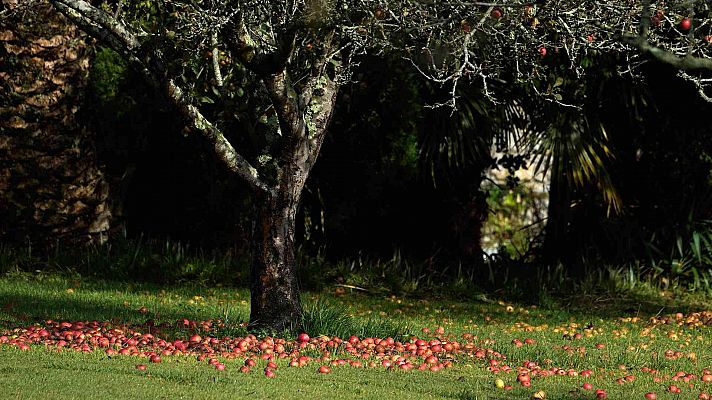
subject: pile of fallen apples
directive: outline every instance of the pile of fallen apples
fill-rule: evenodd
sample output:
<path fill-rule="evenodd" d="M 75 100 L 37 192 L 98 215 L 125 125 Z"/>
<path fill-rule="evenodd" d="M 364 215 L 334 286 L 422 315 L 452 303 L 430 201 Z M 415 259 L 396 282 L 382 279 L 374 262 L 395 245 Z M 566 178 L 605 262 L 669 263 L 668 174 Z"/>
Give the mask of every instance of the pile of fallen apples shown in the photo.
<path fill-rule="evenodd" d="M 31 350 L 33 346 L 41 346 L 57 351 L 71 350 L 85 352 L 103 351 L 109 356 L 135 356 L 148 363 L 161 363 L 164 356 L 190 356 L 220 371 L 225 370 L 233 359 L 241 372 L 249 373 L 260 364 L 266 377 L 274 378 L 278 369 L 277 360 L 287 358 L 289 367 L 301 368 L 313 365 L 318 373 L 329 374 L 332 367 L 347 366 L 359 368 L 381 368 L 406 371 L 415 370 L 436 372 L 444 368 L 451 368 L 457 361 L 479 362 L 492 374 L 514 374 L 519 385 L 529 388 L 532 379 L 551 376 L 590 377 L 593 371 L 552 367 L 549 359 L 545 368 L 534 361 L 525 361 L 516 367 L 508 365 L 506 356 L 490 348 L 481 347 L 477 344 L 492 344 L 491 340 L 478 341 L 477 336 L 467 333 L 458 338 L 445 334 L 442 326 L 434 330 L 435 336 L 430 336 L 430 328 L 422 329 L 429 339 L 413 337 L 403 342 L 389 338 L 360 338 L 353 336 L 346 339 L 325 336 L 311 337 L 303 332 L 293 340 L 270 337 L 259 338 L 250 334 L 243 337 L 216 337 L 220 328 L 225 328 L 221 321 L 193 321 L 182 319 L 173 324 L 165 323 L 155 326 L 150 321 L 142 325 L 130 326 L 109 322 L 89 321 L 59 322 L 50 320 L 37 324 L 0 333 L 0 345 L 14 346 L 21 350 Z M 681 390 L 677 385 L 697 380 L 712 384 L 712 371 L 704 368 L 699 375 L 679 371 L 675 376 L 661 376 L 658 371 L 643 367 L 641 372 L 652 374 L 655 381 L 672 380 L 668 392 L 680 394 Z M 584 381 L 581 389 L 592 392 L 596 398 L 607 398 L 607 392 Z M 185 339 L 168 340 L 161 337 L 164 331 L 190 332 Z M 513 347 L 535 345 L 536 341 L 530 338 L 512 340 Z M 632 374 L 615 379 L 618 384 L 625 384 L 636 379 Z M 513 389 L 501 379 L 495 379 L 495 386 L 504 390 Z M 710 393 L 701 392 L 698 399 L 710 399 Z M 538 390 L 532 398 L 544 398 L 544 393 Z M 147 370 L 146 363 L 135 365 L 138 370 Z M 644 395 L 649 399 L 656 399 L 656 394 L 651 392 Z"/>
<path fill-rule="evenodd" d="M 353 335 L 347 339 L 326 336 L 310 337 L 305 333 L 299 334 L 294 341 L 268 336 L 260 339 L 250 334 L 243 337 L 216 337 L 194 333 L 186 339 L 168 340 L 159 336 L 158 332 L 172 327 L 165 324 L 157 327 L 135 326 L 117 326 L 109 322 L 90 321 L 60 322 L 49 320 L 44 323 L 11 330 L 0 335 L 0 344 L 11 345 L 23 350 L 30 350 L 32 345 L 41 345 L 59 351 L 66 349 L 84 352 L 104 351 L 109 356 L 123 355 L 140 357 L 152 363 L 160 363 L 163 356 L 193 356 L 219 370 L 224 370 L 227 364 L 218 360 L 244 360 L 241 371 L 247 373 L 257 364 L 256 360 L 266 360 L 265 375 L 274 378 L 277 367 L 274 361 L 278 359 L 290 359 L 289 366 L 294 367 L 303 367 L 314 363 L 319 364 L 318 373 L 330 373 L 329 366 L 374 367 L 405 370 L 415 369 L 436 372 L 441 369 L 452 367 L 456 358 L 463 356 L 488 360 L 496 365 L 506 358 L 494 350 L 478 347 L 471 341 L 460 342 L 447 337 L 432 338 L 425 340 L 414 337 L 406 343 L 389 338 L 359 338 Z M 173 327 L 208 330 L 214 325 L 214 321 L 189 321 L 184 319 L 178 321 Z M 141 364 L 138 369 L 145 369 L 145 365 Z"/>

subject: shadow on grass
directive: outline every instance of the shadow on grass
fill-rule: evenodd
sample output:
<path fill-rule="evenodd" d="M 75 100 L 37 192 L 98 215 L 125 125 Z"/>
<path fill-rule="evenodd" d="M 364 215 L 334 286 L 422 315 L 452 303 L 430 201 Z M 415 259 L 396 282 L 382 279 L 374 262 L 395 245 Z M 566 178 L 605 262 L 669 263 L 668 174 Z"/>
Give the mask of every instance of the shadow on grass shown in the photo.
<path fill-rule="evenodd" d="M 49 319 L 57 321 L 110 321 L 117 324 L 138 325 L 167 323 L 175 325 L 176 321 L 187 319 L 193 321 L 221 319 L 234 330 L 244 332 L 239 324 L 246 320 L 247 312 L 246 297 L 243 293 L 233 290 L 224 293 L 209 289 L 203 289 L 187 287 L 161 288 L 151 285 L 125 285 L 117 283 L 76 281 L 56 278 L 41 280 L 6 278 L 0 280 L 0 328 L 10 328 L 43 322 Z M 220 300 L 213 301 L 212 296 Z"/>
<path fill-rule="evenodd" d="M 196 320 L 223 319 L 227 325 L 236 326 L 247 320 L 249 309 L 249 295 L 245 289 L 180 285 L 164 287 L 145 283 L 123 283 L 59 275 L 23 274 L 0 277 L 0 328 L 10 328 L 48 320 L 85 320 L 112 321 L 123 324 L 141 325 L 150 320 L 157 324 L 164 322 L 173 323 L 182 319 Z M 325 293 L 309 293 L 305 295 L 307 305 L 317 299 L 330 299 L 332 303 L 339 303 L 355 310 L 384 312 L 383 322 L 394 322 L 386 326 L 366 327 L 357 316 L 359 331 L 384 330 L 383 334 L 392 335 L 402 330 L 402 318 L 431 319 L 470 319 L 482 324 L 487 316 L 503 323 L 527 320 L 533 323 L 538 319 L 564 322 L 572 318 L 594 321 L 636 316 L 642 318 L 679 312 L 685 313 L 710 309 L 710 303 L 699 297 L 645 294 L 632 292 L 618 295 L 577 293 L 539 300 L 542 304 L 536 306 L 522 305 L 486 295 L 475 295 L 457 298 L 448 297 L 430 298 L 422 296 L 418 298 L 367 295 L 355 292 L 336 297 Z M 311 313 L 321 317 L 313 321 L 338 322 L 333 310 L 322 307 L 313 307 Z M 322 314 L 327 311 L 331 313 L 326 318 Z M 414 306 L 405 308 L 409 302 Z M 324 330 L 333 331 L 332 326 Z"/>

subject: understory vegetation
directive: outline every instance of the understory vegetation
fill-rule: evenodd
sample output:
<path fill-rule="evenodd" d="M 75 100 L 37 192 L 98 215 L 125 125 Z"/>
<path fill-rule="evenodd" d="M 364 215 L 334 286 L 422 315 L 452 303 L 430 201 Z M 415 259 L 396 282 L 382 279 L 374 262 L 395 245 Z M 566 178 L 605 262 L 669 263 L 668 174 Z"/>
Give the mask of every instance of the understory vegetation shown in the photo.
<path fill-rule="evenodd" d="M 712 230 L 693 233 L 693 238 L 688 244 L 679 239 L 667 257 L 663 252 L 652 254 L 649 261 L 641 260 L 621 265 L 608 264 L 595 260 L 582 260 L 572 266 L 559 263 L 551 265 L 510 258 L 506 252 L 485 257 L 481 262 L 466 263 L 450 263 L 435 256 L 422 260 L 413 260 L 395 250 L 391 258 L 383 259 L 368 255 L 331 261 L 321 252 L 298 251 L 299 285 L 305 290 L 337 294 L 358 293 L 382 296 L 391 295 L 420 298 L 434 295 L 443 298 L 480 299 L 491 295 L 509 300 L 540 304 L 569 297 L 638 294 L 652 295 L 689 294 L 712 296 Z M 0 246 L 0 273 L 58 273 L 65 276 L 121 282 L 138 282 L 245 288 L 249 285 L 249 256 L 229 251 L 207 250 L 173 241 L 140 238 L 130 239 L 124 235 L 104 244 L 82 247 L 56 246 L 51 253 L 34 251 L 31 245 L 22 247 Z"/>

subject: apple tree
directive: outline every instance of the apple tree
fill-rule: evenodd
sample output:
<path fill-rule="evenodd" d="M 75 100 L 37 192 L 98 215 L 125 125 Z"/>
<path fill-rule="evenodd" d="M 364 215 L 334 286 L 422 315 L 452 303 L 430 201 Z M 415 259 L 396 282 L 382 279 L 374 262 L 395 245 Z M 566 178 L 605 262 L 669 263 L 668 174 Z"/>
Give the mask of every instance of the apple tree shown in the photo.
<path fill-rule="evenodd" d="M 530 86 L 545 101 L 572 108 L 580 107 L 575 98 L 565 98 L 557 87 L 557 71 L 565 70 L 576 77 L 597 72 L 586 61 L 591 53 L 620 53 L 619 74 L 635 74 L 641 63 L 663 62 L 680 70 L 680 75 L 698 87 L 702 97 L 709 99 L 712 41 L 710 1 L 590 0 L 501 0 L 497 2 L 404 0 L 145 0 L 131 3 L 119 0 L 19 0 L 18 9 L 38 2 L 49 1 L 73 23 L 124 57 L 153 86 L 161 92 L 185 122 L 187 134 L 202 136 L 218 161 L 250 187 L 260 209 L 256 210 L 251 278 L 251 328 L 293 331 L 299 326 L 301 315 L 294 251 L 295 217 L 304 185 L 317 158 L 333 112 L 339 87 L 352 81 L 351 72 L 363 55 L 395 54 L 410 62 L 418 74 L 450 90 L 449 100 L 431 106 L 457 107 L 458 84 L 478 82 L 483 97 L 495 102 L 503 101 L 496 89 L 508 85 Z M 248 87 L 264 129 L 232 133 L 229 115 L 205 112 L 216 104 L 211 98 L 231 98 Z M 260 148 L 250 155 L 234 136 L 261 134 Z M 196 84 L 197 76 L 210 76 L 209 89 Z M 247 83 L 239 88 L 232 82 L 239 75 Z M 199 65 L 201 73 L 191 77 L 189 69 Z"/>

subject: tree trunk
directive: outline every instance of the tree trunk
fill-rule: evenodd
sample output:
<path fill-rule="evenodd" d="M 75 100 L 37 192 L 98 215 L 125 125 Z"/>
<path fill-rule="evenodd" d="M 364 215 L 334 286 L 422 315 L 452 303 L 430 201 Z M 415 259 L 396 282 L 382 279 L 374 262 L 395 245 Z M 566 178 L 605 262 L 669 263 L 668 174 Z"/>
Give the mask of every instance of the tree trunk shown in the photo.
<path fill-rule="evenodd" d="M 50 246 L 58 241 L 75 243 L 79 242 L 102 241 L 108 232 L 112 218 L 110 207 L 109 186 L 95 150 L 95 132 L 86 128 L 79 117 L 89 68 L 90 50 L 81 32 L 48 4 L 43 4 L 34 9 L 34 18 L 24 18 L 20 15 L 13 15 L 0 22 L 0 134 L 0 240 L 14 242 L 29 240 L 40 247 Z M 13 8 L 17 2 L 2 0 L 1 6 Z"/>
<path fill-rule="evenodd" d="M 302 93 L 300 99 L 292 86 L 285 70 L 277 74 L 263 78 L 279 119 L 282 139 L 281 149 L 277 163 L 277 184 L 271 189 L 256 191 L 259 208 L 253 236 L 253 258 L 251 272 L 251 312 L 249 326 L 251 330 L 288 331 L 293 332 L 302 326 L 302 318 L 294 249 L 297 208 L 308 176 L 317 158 L 334 108 L 338 86 L 334 80 L 316 76 Z"/>
<path fill-rule="evenodd" d="M 251 330 L 265 329 L 278 332 L 287 331 L 295 331 L 301 324 L 300 294 L 296 272 L 296 265 L 294 249 L 295 225 L 299 194 L 290 189 L 280 190 L 273 194 L 266 194 L 257 199 L 260 203 L 253 235 L 253 258 L 251 270 L 251 313 L 249 326 Z"/>
<path fill-rule="evenodd" d="M 570 253 L 571 246 L 569 234 L 569 226 L 571 219 L 571 189 L 568 184 L 565 174 L 564 166 L 569 161 L 565 158 L 561 159 L 562 155 L 555 154 L 553 163 L 549 193 L 549 200 L 547 210 L 547 220 L 544 232 L 544 240 L 542 252 L 542 259 L 545 263 L 552 264 L 567 260 Z"/>

